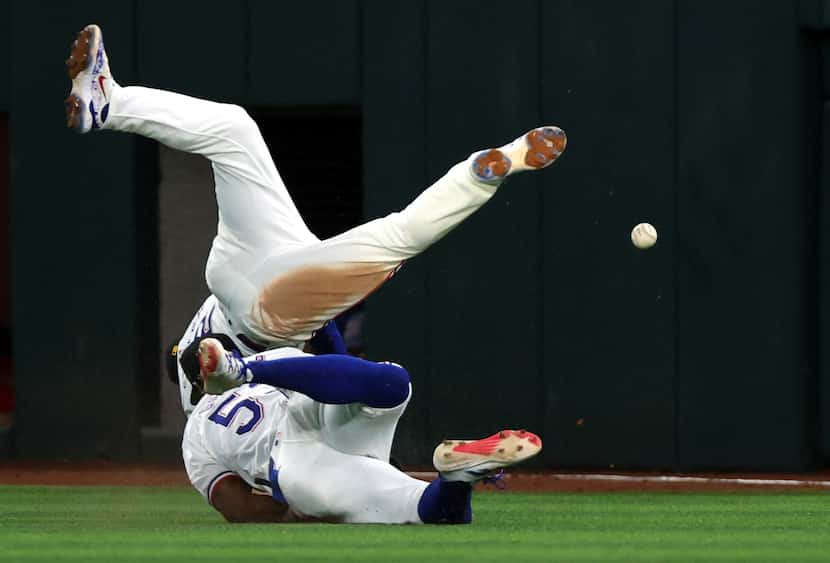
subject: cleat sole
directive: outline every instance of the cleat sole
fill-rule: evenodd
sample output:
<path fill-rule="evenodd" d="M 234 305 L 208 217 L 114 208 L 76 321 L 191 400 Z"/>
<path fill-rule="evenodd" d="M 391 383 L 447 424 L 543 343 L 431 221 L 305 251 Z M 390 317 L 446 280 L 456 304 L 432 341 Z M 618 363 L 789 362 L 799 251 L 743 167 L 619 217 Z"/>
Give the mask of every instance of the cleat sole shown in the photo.
<path fill-rule="evenodd" d="M 73 129 L 78 130 L 82 130 L 82 120 L 83 102 L 76 94 L 70 94 L 65 101 L 66 123 L 67 127 Z"/>
<path fill-rule="evenodd" d="M 555 126 L 545 126 L 531 130 L 513 141 L 497 149 L 490 149 L 477 153 L 472 160 L 471 169 L 472 175 L 482 181 L 494 183 L 503 180 L 506 176 L 525 171 L 542 169 L 551 165 L 561 156 L 567 144 L 567 138 L 563 130 Z"/>
<path fill-rule="evenodd" d="M 549 126 L 535 129 L 526 135 L 527 151 L 524 160 L 525 165 L 530 168 L 537 169 L 543 168 L 553 163 L 564 151 L 567 144 L 567 139 L 564 131 L 557 127 Z"/>
<path fill-rule="evenodd" d="M 473 163 L 473 171 L 476 176 L 482 180 L 491 180 L 503 178 L 509 174 L 512 164 L 509 158 L 501 151 L 497 149 L 490 149 L 479 154 L 475 159 Z"/>
<path fill-rule="evenodd" d="M 437 446 L 434 452 L 433 461 L 436 469 L 441 473 L 462 470 L 475 470 L 479 468 L 487 471 L 491 471 L 519 463 L 537 455 L 542 449 L 541 439 L 535 434 L 525 431 L 505 430 L 490 437 L 475 441 L 468 441 L 446 440 Z"/>
<path fill-rule="evenodd" d="M 70 47 L 70 56 L 65 62 L 70 80 L 74 80 L 81 72 L 87 69 L 92 58 L 92 52 L 94 33 L 94 28 L 90 25 L 79 32 L 75 40 Z"/>

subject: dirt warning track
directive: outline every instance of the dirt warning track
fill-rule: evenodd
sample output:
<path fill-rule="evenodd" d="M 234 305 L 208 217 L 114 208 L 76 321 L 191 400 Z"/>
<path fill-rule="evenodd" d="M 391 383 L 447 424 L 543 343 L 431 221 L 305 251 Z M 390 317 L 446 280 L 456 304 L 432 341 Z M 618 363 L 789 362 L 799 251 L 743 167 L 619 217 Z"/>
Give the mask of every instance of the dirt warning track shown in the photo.
<path fill-rule="evenodd" d="M 509 491 L 545 492 L 690 491 L 732 491 L 749 490 L 830 492 L 830 472 L 803 474 L 724 474 L 720 473 L 682 474 L 666 474 L 623 472 L 606 473 L 582 472 L 560 472 L 540 473 L 513 472 L 504 476 L 503 483 Z M 71 462 L 15 462 L 0 465 L 0 484 L 15 485 L 70 485 L 153 486 L 188 487 L 189 481 L 182 465 L 143 465 L 106 462 L 81 463 Z M 414 477 L 429 480 L 435 477 L 435 472 L 411 472 Z M 480 486 L 481 490 L 496 490 L 491 486 Z"/>

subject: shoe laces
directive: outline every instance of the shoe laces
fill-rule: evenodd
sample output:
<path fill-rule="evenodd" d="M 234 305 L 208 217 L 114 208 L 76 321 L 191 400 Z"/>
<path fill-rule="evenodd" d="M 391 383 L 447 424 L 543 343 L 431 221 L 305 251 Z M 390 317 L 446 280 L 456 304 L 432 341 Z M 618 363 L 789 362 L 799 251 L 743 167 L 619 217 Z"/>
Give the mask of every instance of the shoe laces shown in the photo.
<path fill-rule="evenodd" d="M 225 351 L 226 358 L 228 362 L 228 373 L 233 379 L 242 383 L 245 383 L 247 379 L 246 375 L 247 367 L 240 355 L 237 351 Z"/>
<path fill-rule="evenodd" d="M 507 484 L 505 480 L 505 474 L 503 468 L 495 473 L 481 480 L 481 483 L 486 486 L 491 485 L 500 490 L 503 490 L 507 488 Z"/>

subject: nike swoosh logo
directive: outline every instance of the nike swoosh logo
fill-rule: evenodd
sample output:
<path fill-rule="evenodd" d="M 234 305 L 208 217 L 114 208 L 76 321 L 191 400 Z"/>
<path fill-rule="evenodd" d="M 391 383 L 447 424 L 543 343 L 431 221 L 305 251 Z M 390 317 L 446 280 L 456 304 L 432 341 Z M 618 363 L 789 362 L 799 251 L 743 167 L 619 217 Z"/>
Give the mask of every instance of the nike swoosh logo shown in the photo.
<path fill-rule="evenodd" d="M 107 99 L 108 100 L 105 89 L 104 88 L 104 81 L 106 77 L 102 75 L 99 75 L 98 82 L 99 82 L 99 86 L 106 100 Z"/>

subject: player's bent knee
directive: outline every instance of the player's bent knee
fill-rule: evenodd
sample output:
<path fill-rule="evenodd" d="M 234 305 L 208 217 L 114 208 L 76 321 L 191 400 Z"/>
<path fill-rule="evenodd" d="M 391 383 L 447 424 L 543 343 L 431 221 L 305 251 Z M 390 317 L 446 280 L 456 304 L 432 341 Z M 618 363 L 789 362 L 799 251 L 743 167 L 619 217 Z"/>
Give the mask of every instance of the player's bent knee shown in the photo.
<path fill-rule="evenodd" d="M 256 123 L 244 108 L 240 106 L 232 104 L 226 104 L 226 118 L 228 122 L 229 133 L 235 136 L 245 135 L 253 133 L 258 133 L 258 127 Z"/>
<path fill-rule="evenodd" d="M 383 375 L 384 385 L 384 405 L 377 405 L 386 408 L 392 408 L 400 405 L 408 400 L 410 392 L 410 376 L 407 370 L 398 364 L 388 363 L 383 363 L 379 364 L 384 371 Z"/>

